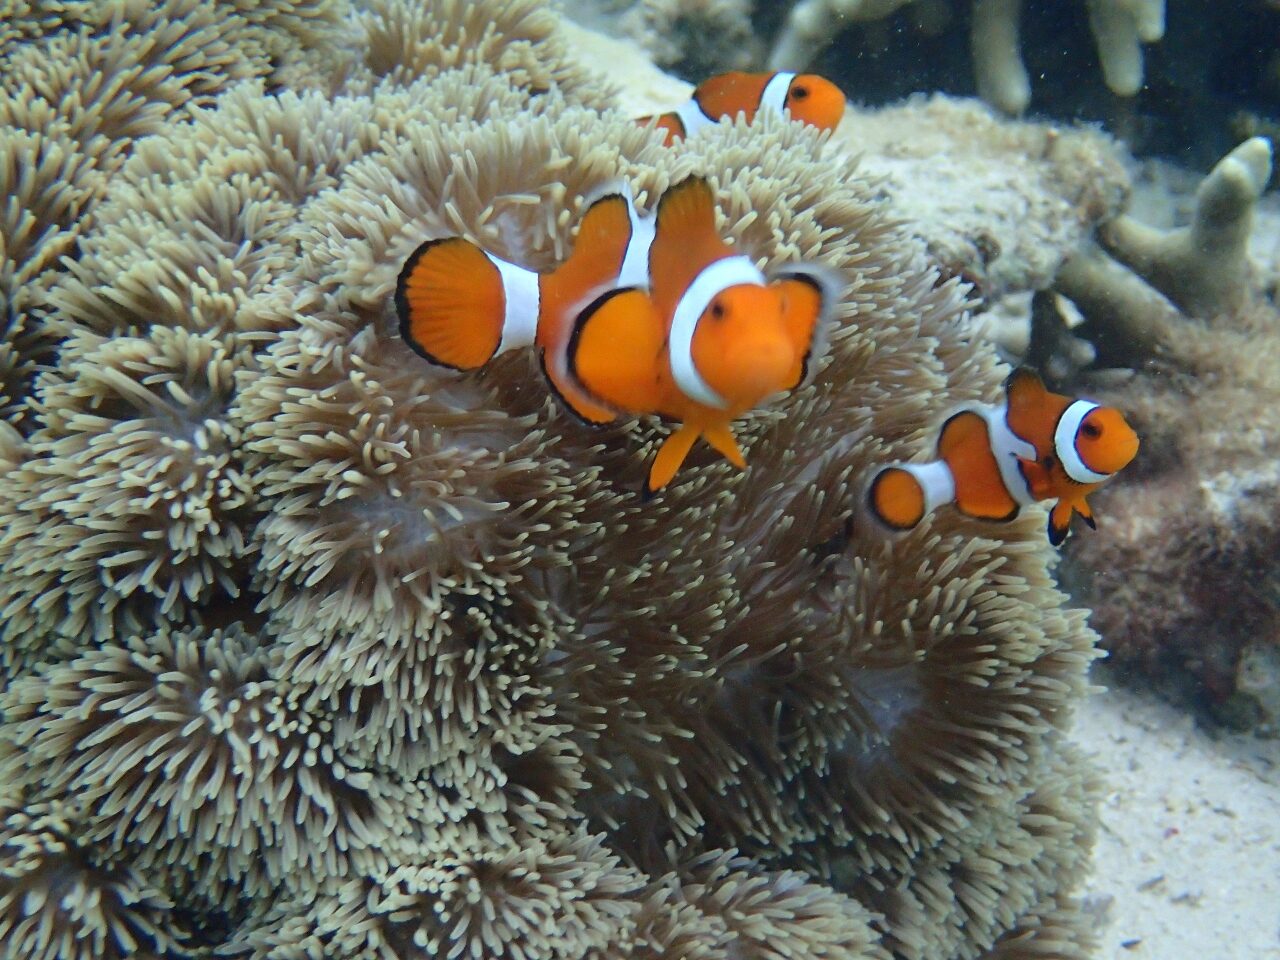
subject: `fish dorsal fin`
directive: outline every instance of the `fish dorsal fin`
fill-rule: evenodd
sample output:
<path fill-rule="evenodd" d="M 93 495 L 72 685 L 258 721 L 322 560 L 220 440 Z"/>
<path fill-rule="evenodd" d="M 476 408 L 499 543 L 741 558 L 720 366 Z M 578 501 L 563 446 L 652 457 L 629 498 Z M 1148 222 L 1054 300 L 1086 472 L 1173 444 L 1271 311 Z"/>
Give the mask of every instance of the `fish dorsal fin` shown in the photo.
<path fill-rule="evenodd" d="M 1010 411 L 1031 411 L 1042 404 L 1048 392 L 1039 374 L 1029 367 L 1019 367 L 1010 374 L 1005 383 L 1006 394 Z"/>
<path fill-rule="evenodd" d="M 971 410 L 962 410 L 949 418 L 944 424 L 940 432 L 937 447 L 937 453 L 940 459 L 949 461 L 970 446 L 984 447 L 990 450 L 989 431 L 986 423 L 981 415 Z"/>
<path fill-rule="evenodd" d="M 616 418 L 616 413 L 594 404 L 570 379 L 567 367 L 567 348 L 579 311 L 602 291 L 616 286 L 633 237 L 634 209 L 626 184 L 610 184 L 591 202 L 581 219 L 571 255 L 561 266 L 543 278 L 539 342 L 543 348 L 542 367 L 552 389 L 574 415 L 592 424 L 606 423 Z"/>
<path fill-rule="evenodd" d="M 1007 405 L 1006 421 L 1010 430 L 1019 438 L 1034 446 L 1038 458 L 1053 452 L 1053 435 L 1056 422 L 1071 401 L 1067 398 L 1049 391 L 1036 371 L 1027 367 L 1018 367 L 1007 379 L 1005 385 Z"/>
<path fill-rule="evenodd" d="M 603 294 L 581 311 L 575 323 L 567 353 L 567 372 L 570 379 L 596 401 L 614 409 L 636 414 L 656 412 L 660 403 L 664 376 L 663 349 L 665 334 L 664 325 L 648 295 L 637 288 L 618 288 Z"/>
<path fill-rule="evenodd" d="M 724 117 L 734 118 L 741 112 L 749 123 L 754 118 L 765 89 L 774 74 L 768 73 L 749 73 L 734 71 L 710 77 L 696 88 L 693 97 L 703 112 L 714 121 Z"/>
<path fill-rule="evenodd" d="M 617 278 L 632 234 L 629 199 L 620 193 L 610 193 L 593 201 L 582 216 L 570 256 L 554 271 L 555 285 L 570 291 L 576 287 L 576 296 L 581 298 L 587 291 Z"/>
<path fill-rule="evenodd" d="M 665 137 L 664 146 L 670 146 L 686 137 L 687 133 L 685 124 L 683 119 L 678 111 L 670 111 L 663 114 L 643 116 L 636 119 L 636 123 L 642 126 L 652 125 L 658 130 L 662 131 Z"/>
<path fill-rule="evenodd" d="M 714 198 L 710 184 L 702 177 L 689 177 L 667 190 L 658 203 L 655 238 L 650 252 L 650 274 L 653 301 L 663 319 L 670 319 L 680 298 L 703 268 L 713 261 L 731 255 L 732 251 L 717 234 Z"/>

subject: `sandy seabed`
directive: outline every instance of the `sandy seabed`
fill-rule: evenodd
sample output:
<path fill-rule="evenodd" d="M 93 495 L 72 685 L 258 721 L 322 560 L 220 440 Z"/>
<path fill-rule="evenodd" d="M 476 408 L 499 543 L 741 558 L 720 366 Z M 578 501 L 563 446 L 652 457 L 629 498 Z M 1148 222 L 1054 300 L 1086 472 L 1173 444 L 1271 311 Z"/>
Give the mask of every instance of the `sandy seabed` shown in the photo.
<path fill-rule="evenodd" d="M 1100 767 L 1105 781 L 1094 873 L 1085 891 L 1100 920 L 1102 945 L 1098 957 L 1140 960 L 1280 960 L 1280 740 L 1243 735 L 1211 734 L 1198 728 L 1189 716 L 1160 701 L 1124 690 L 1112 690 L 1092 696 L 1080 709 L 1073 734 Z"/>

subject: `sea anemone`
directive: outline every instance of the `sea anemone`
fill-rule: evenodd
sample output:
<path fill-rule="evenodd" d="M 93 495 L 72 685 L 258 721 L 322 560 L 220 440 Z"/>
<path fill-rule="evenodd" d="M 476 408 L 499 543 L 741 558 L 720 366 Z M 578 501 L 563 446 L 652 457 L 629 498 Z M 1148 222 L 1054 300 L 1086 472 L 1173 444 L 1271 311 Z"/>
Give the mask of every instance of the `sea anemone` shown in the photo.
<path fill-rule="evenodd" d="M 130 848 L 133 861 L 150 869 L 198 872 L 202 883 L 235 883 L 235 889 L 261 895 L 286 878 L 343 874 L 347 860 L 368 865 L 369 850 L 390 848 L 392 836 L 410 832 L 406 791 L 329 747 L 330 721 L 300 709 L 283 684 L 270 678 L 266 656 L 253 639 L 234 626 L 230 630 L 167 632 L 106 645 L 11 685 L 3 696 L 7 742 L 22 752 L 3 767 L 6 782 L 23 782 L 42 795 L 75 797 L 85 808 L 77 830 L 82 842 Z M 315 845 L 314 837 L 329 837 L 327 844 Z"/>
<path fill-rule="evenodd" d="M 0 804 L 0 954 L 24 960 L 155 960 L 184 953 L 185 932 L 172 913 L 172 903 L 161 891 L 149 885 L 133 867 L 95 862 L 93 849 L 79 834 L 77 821 L 80 810 L 62 803 L 34 804 L 21 808 L 8 795 Z"/>
<path fill-rule="evenodd" d="M 600 839 L 575 830 L 520 837 L 519 843 L 421 849 L 401 866 L 371 878 L 346 883 L 310 902 L 284 903 L 231 947 L 230 954 L 258 960 L 332 956 L 402 960 L 437 954 L 472 960 L 557 960 L 570 957 L 605 956 L 614 947 L 629 940 L 638 906 L 634 899 L 643 882 L 640 874 L 621 866 Z"/>
<path fill-rule="evenodd" d="M 1091 811 L 1088 779 L 1063 773 L 1059 729 L 1083 687 L 1092 636 L 1050 584 L 1040 519 L 1031 516 L 994 530 L 942 512 L 900 538 L 874 527 L 860 507 L 866 474 L 887 459 L 915 456 L 956 401 L 993 398 L 1002 372 L 966 326 L 967 290 L 930 270 L 918 244 L 886 216 L 877 185 L 832 153 L 825 136 L 779 117 L 726 124 L 668 151 L 653 131 L 605 108 L 546 13 L 529 4 L 377 3 L 351 22 L 364 27 L 312 93 L 269 93 L 261 75 L 136 141 L 42 295 L 39 333 L 60 346 L 18 407 L 25 435 L 0 430 L 0 604 L 6 673 L 0 768 L 23 817 L 55 804 L 84 803 L 74 827 L 93 858 L 167 891 L 176 916 L 201 918 L 199 947 L 255 957 L 408 957 L 449 947 L 459 956 L 749 956 L 977 956 L 1011 934 L 1065 926 Z M 594 431 L 567 418 L 545 388 L 534 357 L 516 352 L 471 375 L 431 367 L 397 336 L 392 293 L 404 259 L 425 240 L 459 233 L 526 267 L 547 270 L 565 258 L 592 193 L 624 182 L 643 211 L 691 171 L 713 184 L 721 234 L 765 268 L 805 258 L 846 279 L 812 383 L 740 422 L 747 472 L 698 449 L 674 483 L 648 503 L 636 495 L 664 425 L 644 417 Z M 181 923 L 156 920 L 177 941 Z"/>
<path fill-rule="evenodd" d="M 601 107 L 608 103 L 612 94 L 606 81 L 577 66 L 558 27 L 558 19 L 536 0 L 512 0 L 502 3 L 477 3 L 466 0 L 439 0 L 424 4 L 403 0 L 371 0 L 358 18 L 364 34 L 362 65 L 369 77 L 352 77 L 352 86 L 384 79 L 400 84 L 456 68 L 480 63 L 507 77 L 511 86 L 540 94 L 554 89 L 578 101 Z"/>

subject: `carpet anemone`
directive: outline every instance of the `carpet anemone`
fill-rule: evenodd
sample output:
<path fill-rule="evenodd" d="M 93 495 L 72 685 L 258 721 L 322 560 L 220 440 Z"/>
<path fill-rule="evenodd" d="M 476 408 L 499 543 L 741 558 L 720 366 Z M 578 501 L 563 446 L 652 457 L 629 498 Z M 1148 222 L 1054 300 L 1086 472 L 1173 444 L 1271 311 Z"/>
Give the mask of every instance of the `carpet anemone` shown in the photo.
<path fill-rule="evenodd" d="M 633 955 L 644 960 L 675 956 L 723 960 L 742 958 L 749 960 L 800 960 L 805 957 L 832 960 L 887 960 L 888 955 L 877 943 L 876 916 L 852 900 L 824 886 L 810 882 L 806 875 L 788 870 L 764 872 L 753 859 L 737 856 L 734 851 L 710 851 L 698 856 L 652 883 L 637 921 L 637 949 Z"/>
<path fill-rule="evenodd" d="M 60 803 L 17 805 L 10 796 L 0 802 L 0 955 L 27 960 L 113 960 L 127 958 L 154 960 L 184 954 L 185 932 L 172 914 L 172 902 L 132 867 L 95 863 L 92 849 L 79 835 L 76 809 Z"/>
<path fill-rule="evenodd" d="M 609 103 L 612 91 L 598 77 L 577 66 L 557 28 L 559 20 L 538 0 L 515 0 L 503 3 L 476 3 L 465 0 L 440 0 L 425 4 L 404 0 L 371 0 L 357 19 L 364 32 L 362 66 L 369 76 L 352 78 L 354 86 L 380 79 L 405 84 L 419 77 L 480 63 L 507 77 L 509 85 L 542 94 L 554 88 L 578 100 L 601 108 Z"/>
<path fill-rule="evenodd" d="M 426 847 L 413 853 L 404 865 L 325 891 L 312 902 L 284 902 L 266 915 L 259 925 L 231 946 L 231 955 L 260 960 L 333 956 L 398 960 L 445 954 L 468 960 L 545 960 L 573 956 L 606 956 L 610 948 L 629 941 L 643 876 L 623 866 L 599 839 L 568 828 L 521 837 L 518 845 L 485 842 L 446 849 Z"/>
<path fill-rule="evenodd" d="M 7 201 L 0 218 L 0 319 L 6 335 L 0 354 L 0 413 L 17 425 L 29 419 L 24 403 L 36 371 L 46 365 L 66 327 L 58 322 L 60 312 L 43 301 L 48 289 L 62 275 L 61 256 L 77 256 L 77 244 L 96 204 L 108 195 L 107 182 L 139 141 L 199 104 L 208 104 L 240 80 L 289 76 L 294 83 L 307 83 L 306 71 L 296 68 L 324 37 L 330 37 L 344 8 L 334 0 L 299 3 L 288 0 L 170 0 L 162 5 L 134 0 L 40 4 L 3 0 L 0 8 L 0 100 L 0 186 Z"/>
<path fill-rule="evenodd" d="M 10 322 L 0 365 L 8 422 L 0 427 L 0 636 L 4 669 L 0 761 L 14 830 L 64 808 L 87 898 L 96 896 L 102 950 L 194 948 L 242 958 L 580 957 L 831 958 L 1032 956 L 1038 941 L 1071 958 L 1085 949 L 1069 894 L 1088 844 L 1093 785 L 1057 734 L 1082 691 L 1093 637 L 1049 581 L 1041 520 L 1032 515 L 997 529 L 939 513 L 910 535 L 887 537 L 862 512 L 863 484 L 877 463 L 916 456 L 954 403 L 995 397 L 1002 371 L 968 333 L 966 288 L 938 276 L 856 167 L 835 175 L 826 137 L 776 118 L 725 124 L 674 149 L 608 106 L 609 88 L 577 66 L 553 16 L 536 3 L 376 0 L 358 10 L 301 2 L 167 3 L 150 13 L 128 0 L 139 25 L 106 32 L 84 10 L 37 21 L 25 5 L 0 54 L 39 45 L 52 59 L 39 89 L 67 89 L 82 64 L 164 39 L 138 70 L 117 66 L 119 90 L 152 82 L 134 117 L 114 107 L 81 117 L 79 100 L 5 99 L 3 136 L 34 165 L 0 170 L 15 192 L 0 279 Z M 561 410 L 527 351 L 466 375 L 430 366 L 399 338 L 392 295 L 403 261 L 424 240 L 461 233 L 498 255 L 543 271 L 565 258 L 594 193 L 625 181 L 644 211 L 690 172 L 712 182 L 721 234 L 764 268 L 806 258 L 844 279 L 827 349 L 808 384 L 740 421 L 746 472 L 699 448 L 661 496 L 642 501 L 637 491 L 667 427 L 651 416 L 592 431 Z M 0 890 L 0 914 L 62 938 L 70 919 Z M 37 948 L 78 958 L 75 936 Z M 95 163 L 112 157 L 109 197 Z"/>
<path fill-rule="evenodd" d="M 396 835 L 410 833 L 414 818 L 406 812 L 414 794 L 330 747 L 330 720 L 303 711 L 279 681 L 271 679 L 266 656 L 253 639 L 235 628 L 206 634 L 196 630 L 130 638 L 89 651 L 73 661 L 12 684 L 4 696 L 8 743 L 23 752 L 19 762 L 5 766 L 5 782 L 24 783 L 38 795 L 73 796 L 86 808 L 78 832 L 85 842 L 128 847 L 136 863 L 151 868 L 201 866 L 210 882 L 234 883 L 236 892 L 265 893 L 285 878 L 346 872 L 336 861 L 373 864 L 369 851 L 391 849 Z M 314 837 L 329 837 L 330 843 L 317 847 Z"/>

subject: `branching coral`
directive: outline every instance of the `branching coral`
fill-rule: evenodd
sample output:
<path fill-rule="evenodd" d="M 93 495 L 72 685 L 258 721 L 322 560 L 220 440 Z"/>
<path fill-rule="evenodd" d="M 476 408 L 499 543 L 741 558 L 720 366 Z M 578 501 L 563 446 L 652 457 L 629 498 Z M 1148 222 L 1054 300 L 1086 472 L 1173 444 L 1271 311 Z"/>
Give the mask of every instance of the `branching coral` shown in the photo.
<path fill-rule="evenodd" d="M 1069 895 L 1089 843 L 1091 780 L 1057 735 L 1082 691 L 1093 636 L 1050 582 L 1040 520 L 1033 515 L 994 532 L 948 513 L 890 540 L 859 511 L 863 482 L 876 463 L 918 452 L 952 404 L 994 396 L 1002 371 L 965 325 L 966 288 L 931 269 L 919 245 L 887 215 L 875 180 L 844 164 L 823 135 L 778 117 L 727 124 L 671 151 L 605 101 L 538 5 L 383 2 L 349 21 L 364 30 L 350 61 L 334 55 L 333 95 L 238 86 L 128 146 L 111 187 L 42 292 L 38 334 L 57 346 L 31 395 L 13 397 L 25 431 L 0 430 L 0 576 L 6 673 L 0 765 L 18 827 L 64 808 L 93 883 L 122 885 L 138 934 L 240 957 L 712 957 L 939 958 L 1048 944 L 1066 958 L 1085 951 Z M 643 208 L 693 169 L 713 182 L 723 235 L 765 268 L 804 257 L 844 272 L 850 283 L 813 383 L 742 424 L 752 466 L 743 474 L 701 450 L 663 496 L 643 503 L 635 493 L 664 427 L 651 418 L 592 432 L 556 408 L 531 357 L 514 355 L 465 377 L 426 366 L 396 335 L 390 295 L 404 257 L 426 238 L 462 233 L 506 259 L 542 270 L 563 259 L 587 196 L 625 178 Z M 0 899 L 0 917 L 35 908 Z"/>
<path fill-rule="evenodd" d="M 1031 87 L 1019 48 L 1019 27 L 1023 0 L 972 0 L 970 39 L 978 92 L 987 102 L 1008 113 L 1021 113 L 1031 101 Z M 1143 73 L 1141 45 L 1159 41 L 1163 37 L 1165 0 L 1086 0 L 1088 19 L 1107 87 L 1120 96 L 1133 96 L 1141 88 Z M 836 36 L 842 24 L 883 19 L 916 0 L 802 0 L 792 8 L 770 54 L 770 65 L 775 69 L 803 69 Z"/>
<path fill-rule="evenodd" d="M 833 42 L 842 24 L 880 20 L 915 0 L 800 0 L 789 12 L 783 28 L 776 39 L 768 61 L 772 69 L 799 70 L 810 64 L 824 46 Z"/>
<path fill-rule="evenodd" d="M 1021 113 L 1031 101 L 1031 86 L 1019 52 L 1018 37 L 1022 0 L 973 0 L 971 43 L 979 95 L 1007 113 Z M 1156 43 L 1164 36 L 1165 0 L 1086 0 L 1089 25 L 1095 40 L 1099 60 L 1107 86 L 1119 96 L 1133 96 L 1141 89 L 1143 79 L 1142 44 Z"/>
<path fill-rule="evenodd" d="M 1117 258 L 1162 293 L 1187 314 L 1194 317 L 1207 317 L 1243 306 L 1251 286 L 1248 276 L 1248 242 L 1252 229 L 1256 204 L 1271 176 L 1272 148 L 1267 138 L 1253 137 L 1234 149 L 1216 165 L 1197 190 L 1192 221 L 1187 227 L 1166 232 L 1156 231 L 1124 215 L 1107 224 L 1101 239 Z"/>
<path fill-rule="evenodd" d="M 1107 219 L 1099 228 L 1099 243 L 1087 242 L 1061 264 L 1050 288 L 1068 299 L 1080 313 L 1080 325 L 1068 331 L 1058 304 L 1043 298 L 1032 316 L 1030 359 L 1061 380 L 1090 365 L 1139 367 L 1148 360 L 1162 359 L 1183 367 L 1195 363 L 1186 355 L 1184 340 L 1194 340 L 1199 326 L 1190 320 L 1211 320 L 1250 311 L 1260 305 L 1259 283 L 1248 253 L 1257 204 L 1271 175 L 1272 147 L 1265 137 L 1253 137 L 1236 147 L 1213 168 L 1196 189 L 1189 225 L 1166 229 L 1148 226 L 1126 212 Z"/>

